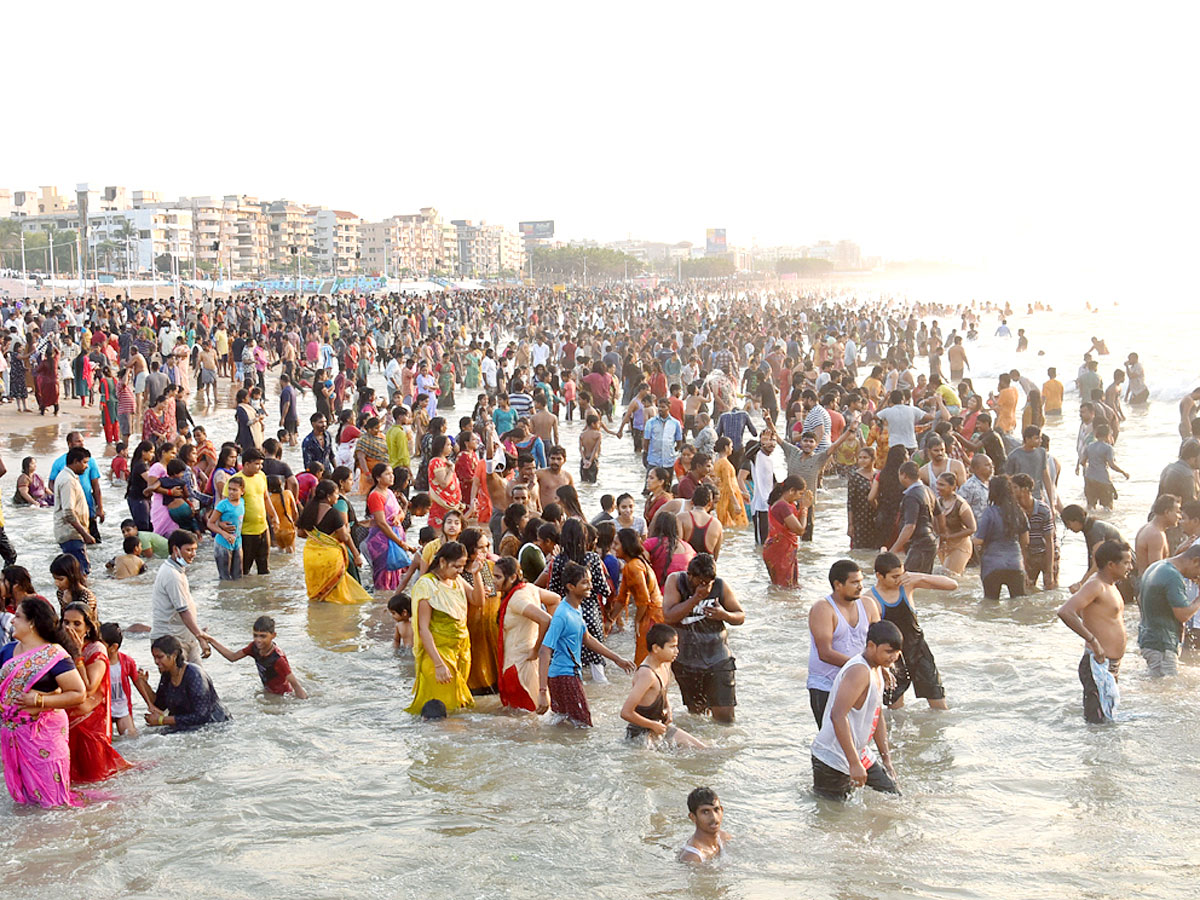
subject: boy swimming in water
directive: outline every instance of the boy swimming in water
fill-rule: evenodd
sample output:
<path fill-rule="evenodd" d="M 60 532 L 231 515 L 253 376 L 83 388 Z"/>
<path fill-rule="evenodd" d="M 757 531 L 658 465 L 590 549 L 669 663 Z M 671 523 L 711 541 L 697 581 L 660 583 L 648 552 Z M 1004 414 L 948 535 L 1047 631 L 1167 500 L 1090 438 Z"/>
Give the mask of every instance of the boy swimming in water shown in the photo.
<path fill-rule="evenodd" d="M 707 862 L 722 853 L 726 844 L 732 837 L 722 829 L 724 811 L 720 799 L 712 789 L 707 787 L 697 787 L 689 793 L 687 800 L 689 818 L 695 826 L 693 834 L 679 851 L 678 860 L 692 865 Z"/>

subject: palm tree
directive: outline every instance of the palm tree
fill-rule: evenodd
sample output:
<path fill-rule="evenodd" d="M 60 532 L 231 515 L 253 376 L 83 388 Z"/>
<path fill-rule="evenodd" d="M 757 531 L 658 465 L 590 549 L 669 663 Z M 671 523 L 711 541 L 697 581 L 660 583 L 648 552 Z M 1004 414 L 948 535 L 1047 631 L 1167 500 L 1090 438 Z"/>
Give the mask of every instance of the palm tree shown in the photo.
<path fill-rule="evenodd" d="M 125 250 L 122 255 L 123 263 L 123 275 L 127 280 L 130 276 L 130 245 L 137 237 L 137 231 L 129 220 L 125 219 L 120 224 L 116 230 L 114 235 L 119 246 Z"/>

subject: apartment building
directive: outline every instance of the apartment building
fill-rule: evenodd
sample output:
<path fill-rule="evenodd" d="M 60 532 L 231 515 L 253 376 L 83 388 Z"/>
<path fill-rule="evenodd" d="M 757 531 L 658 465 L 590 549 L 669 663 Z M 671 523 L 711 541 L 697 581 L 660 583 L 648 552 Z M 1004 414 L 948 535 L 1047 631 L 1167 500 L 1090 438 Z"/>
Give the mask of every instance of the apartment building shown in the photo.
<path fill-rule="evenodd" d="M 88 248 L 92 266 L 108 272 L 137 274 L 150 272 L 156 259 L 167 255 L 177 259 L 176 268 L 181 273 L 191 273 L 195 255 L 193 245 L 194 228 L 191 210 L 170 208 L 106 210 L 89 215 Z"/>
<path fill-rule="evenodd" d="M 270 248 L 270 264 L 278 271 L 294 273 L 298 257 L 302 264 L 313 260 L 315 251 L 316 227 L 315 217 L 306 208 L 286 200 L 280 200 L 265 204 L 268 221 Z"/>
<path fill-rule="evenodd" d="M 205 271 L 230 274 L 237 277 L 258 277 L 268 272 L 271 253 L 269 220 L 261 202 L 247 195 L 228 195 L 218 198 L 210 196 L 185 197 L 157 208 L 190 209 L 193 223 L 193 242 L 197 264 Z"/>
<path fill-rule="evenodd" d="M 456 227 L 458 243 L 458 271 L 460 275 L 471 277 L 490 277 L 497 276 L 506 271 L 520 272 L 524 264 L 524 248 L 522 238 L 514 232 L 510 232 L 502 226 L 483 222 L 476 226 L 469 220 L 453 220 L 452 224 Z"/>
<path fill-rule="evenodd" d="M 357 274 L 361 268 L 359 231 L 362 220 L 356 215 L 347 211 L 320 208 L 312 211 L 314 217 L 315 257 L 320 272 L 338 276 Z"/>
<path fill-rule="evenodd" d="M 458 268 L 458 236 L 456 227 L 444 221 L 435 208 L 427 207 L 414 214 L 396 215 L 382 221 L 362 224 L 359 230 L 362 271 L 371 274 L 387 274 L 394 277 L 425 277 L 431 274 L 456 272 Z"/>

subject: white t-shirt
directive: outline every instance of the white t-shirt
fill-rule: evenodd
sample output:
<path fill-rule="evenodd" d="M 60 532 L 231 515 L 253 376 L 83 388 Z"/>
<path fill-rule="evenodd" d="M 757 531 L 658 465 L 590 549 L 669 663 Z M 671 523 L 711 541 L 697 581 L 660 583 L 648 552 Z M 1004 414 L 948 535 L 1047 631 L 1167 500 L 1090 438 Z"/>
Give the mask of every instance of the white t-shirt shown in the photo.
<path fill-rule="evenodd" d="M 185 570 L 170 557 L 159 568 L 152 590 L 152 622 L 150 639 L 165 635 L 172 635 L 185 642 L 194 640 L 194 636 L 182 620 L 181 613 L 190 610 L 195 618 L 196 608 L 191 596 Z"/>
<path fill-rule="evenodd" d="M 118 719 L 131 714 L 130 698 L 125 695 L 122 679 L 121 666 L 119 662 L 110 662 L 111 704 L 110 715 L 112 719 Z"/>
<path fill-rule="evenodd" d="M 925 413 L 917 407 L 910 405 L 899 405 L 886 408 L 876 413 L 877 417 L 887 423 L 889 434 L 889 446 L 903 446 L 911 450 L 915 450 L 917 446 L 915 430 L 916 424 L 924 418 Z"/>

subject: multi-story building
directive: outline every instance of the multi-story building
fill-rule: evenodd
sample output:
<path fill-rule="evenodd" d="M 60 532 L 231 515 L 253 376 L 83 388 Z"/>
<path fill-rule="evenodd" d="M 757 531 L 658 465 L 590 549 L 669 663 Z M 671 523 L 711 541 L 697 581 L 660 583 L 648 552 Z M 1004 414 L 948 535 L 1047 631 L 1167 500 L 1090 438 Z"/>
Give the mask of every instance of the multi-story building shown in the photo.
<path fill-rule="evenodd" d="M 456 227 L 458 247 L 458 271 L 462 276 L 483 277 L 497 276 L 506 271 L 520 272 L 524 264 L 524 248 L 522 238 L 514 232 L 510 232 L 500 225 L 483 223 L 475 225 L 469 220 L 453 220 L 452 224 Z"/>
<path fill-rule="evenodd" d="M 166 256 L 175 258 L 168 268 L 181 274 L 192 272 L 194 256 L 193 241 L 194 231 L 191 209 L 147 208 L 99 212 L 89 215 L 88 246 L 92 265 L 103 271 L 135 274 L 152 272 L 154 261 Z"/>
<path fill-rule="evenodd" d="M 315 256 L 320 272 L 339 276 L 357 275 L 361 267 L 359 244 L 359 230 L 362 220 L 350 211 L 322 209 L 310 210 L 314 217 Z"/>
<path fill-rule="evenodd" d="M 265 205 L 268 220 L 271 266 L 290 274 L 295 272 L 298 259 L 301 265 L 313 260 L 315 248 L 315 217 L 305 208 L 286 200 L 280 200 Z"/>
<path fill-rule="evenodd" d="M 0 217 L 6 218 L 15 217 L 25 217 L 38 214 L 38 196 L 36 191 L 30 190 L 2 190 L 0 194 Z"/>
<path fill-rule="evenodd" d="M 258 199 L 245 195 L 227 195 L 221 198 L 207 196 L 186 198 L 158 207 L 190 210 L 192 214 L 194 247 L 197 264 L 205 271 L 243 277 L 257 277 L 268 273 L 271 248 L 268 217 Z"/>

